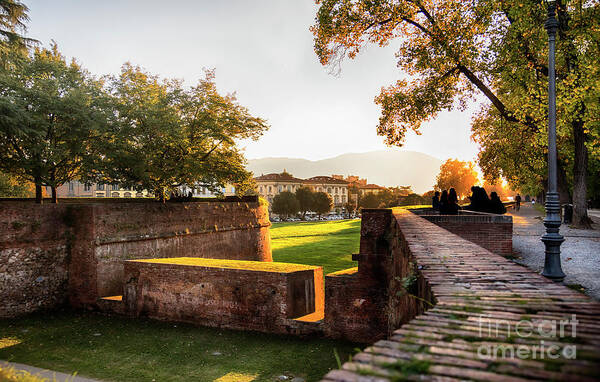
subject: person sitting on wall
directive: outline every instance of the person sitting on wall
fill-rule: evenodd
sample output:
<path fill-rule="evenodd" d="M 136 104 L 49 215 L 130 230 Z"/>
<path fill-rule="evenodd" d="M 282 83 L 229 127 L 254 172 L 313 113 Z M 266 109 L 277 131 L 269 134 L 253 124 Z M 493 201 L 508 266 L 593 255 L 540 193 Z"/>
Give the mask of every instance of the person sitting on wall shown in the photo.
<path fill-rule="evenodd" d="M 498 196 L 496 192 L 493 192 L 489 195 L 491 195 L 490 206 L 491 206 L 490 210 L 492 210 L 489 212 L 496 214 L 502 214 L 506 213 L 506 209 L 504 205 Z"/>
<path fill-rule="evenodd" d="M 454 188 L 450 188 L 449 192 L 448 193 L 448 201 L 447 214 L 452 215 L 457 215 L 460 208 L 458 205 L 458 199 L 456 191 Z"/>
<path fill-rule="evenodd" d="M 437 190 L 432 198 L 432 206 L 434 210 L 439 211 L 440 209 L 440 194 Z"/>
<path fill-rule="evenodd" d="M 484 188 L 476 186 L 471 187 L 472 194 L 469 198 L 471 201 L 470 205 L 465 208 L 465 209 L 473 211 L 484 212 L 491 212 L 491 202 Z"/>
<path fill-rule="evenodd" d="M 448 202 L 449 204 L 448 198 L 448 194 L 447 190 L 443 190 L 441 194 L 439 208 L 440 214 L 448 214 Z"/>

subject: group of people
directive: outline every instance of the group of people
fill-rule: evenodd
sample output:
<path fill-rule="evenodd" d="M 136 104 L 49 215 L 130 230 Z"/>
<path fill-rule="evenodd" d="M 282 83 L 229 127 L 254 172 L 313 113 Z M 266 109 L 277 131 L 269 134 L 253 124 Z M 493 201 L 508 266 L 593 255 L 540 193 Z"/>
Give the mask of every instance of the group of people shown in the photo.
<path fill-rule="evenodd" d="M 472 193 L 470 197 L 469 195 L 470 204 L 463 209 L 467 210 L 481 212 L 485 212 L 497 214 L 502 214 L 506 213 L 506 208 L 500 199 L 496 192 L 492 192 L 489 198 L 484 188 L 476 186 L 470 188 Z M 432 207 L 444 215 L 457 215 L 461 208 L 458 204 L 458 197 L 455 189 L 450 187 L 450 190 L 443 190 L 441 193 L 436 191 L 432 199 Z"/>
<path fill-rule="evenodd" d="M 455 189 L 450 187 L 450 190 L 443 190 L 440 197 L 440 192 L 436 191 L 432 199 L 432 204 L 434 209 L 445 215 L 457 215 L 460 208 L 458 204 L 458 197 Z"/>

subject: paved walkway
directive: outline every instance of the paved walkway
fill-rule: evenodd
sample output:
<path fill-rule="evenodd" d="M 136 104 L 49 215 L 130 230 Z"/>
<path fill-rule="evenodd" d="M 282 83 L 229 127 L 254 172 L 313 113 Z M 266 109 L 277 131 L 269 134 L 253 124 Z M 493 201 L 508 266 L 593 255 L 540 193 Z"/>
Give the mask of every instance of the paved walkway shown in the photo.
<path fill-rule="evenodd" d="M 46 379 L 53 382 L 102 382 L 100 381 L 78 376 L 75 376 L 63 373 L 40 368 L 18 363 L 11 362 L 0 360 L 0 367 L 7 368 L 13 368 L 16 372 L 24 371 L 39 378 Z"/>
<path fill-rule="evenodd" d="M 592 230 L 573 229 L 563 224 L 560 229 L 560 233 L 566 238 L 561 247 L 562 268 L 567 276 L 564 281 L 565 284 L 581 284 L 585 289 L 585 293 L 600 301 L 600 210 L 591 210 L 589 214 L 595 223 Z M 516 262 L 520 263 L 537 272 L 541 272 L 544 264 L 544 246 L 540 239 L 545 230 L 542 220 L 544 215 L 529 204 L 525 202 L 520 211 L 510 211 L 513 218 L 513 250 L 517 257 Z"/>

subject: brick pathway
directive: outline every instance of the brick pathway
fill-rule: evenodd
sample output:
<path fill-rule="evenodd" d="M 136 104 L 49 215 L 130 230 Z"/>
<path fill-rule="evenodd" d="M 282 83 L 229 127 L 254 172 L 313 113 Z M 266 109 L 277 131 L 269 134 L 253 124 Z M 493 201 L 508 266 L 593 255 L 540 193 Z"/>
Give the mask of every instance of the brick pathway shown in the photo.
<path fill-rule="evenodd" d="M 403 256 L 411 256 L 419 267 L 421 274 L 427 281 L 436 299 L 435 306 L 396 330 L 389 339 L 377 342 L 357 355 L 340 370 L 331 371 L 324 377 L 324 381 L 369 382 L 409 380 L 444 381 L 473 380 L 498 381 L 546 380 L 569 381 L 600 380 L 600 304 L 584 295 L 549 281 L 538 274 L 456 236 L 406 211 L 398 211 L 395 218 L 411 252 Z M 572 325 L 564 325 L 564 336 L 551 336 L 551 328 L 560 329 L 560 320 L 572 320 L 574 314 L 577 320 L 575 337 L 572 333 Z M 546 350 L 551 349 L 550 356 L 560 355 L 559 359 L 549 359 L 546 351 L 542 360 L 540 356 L 541 345 Z M 510 348 L 515 352 L 516 357 L 510 357 Z M 574 348 L 577 356 L 571 359 Z M 496 354 L 496 358 L 485 356 Z"/>

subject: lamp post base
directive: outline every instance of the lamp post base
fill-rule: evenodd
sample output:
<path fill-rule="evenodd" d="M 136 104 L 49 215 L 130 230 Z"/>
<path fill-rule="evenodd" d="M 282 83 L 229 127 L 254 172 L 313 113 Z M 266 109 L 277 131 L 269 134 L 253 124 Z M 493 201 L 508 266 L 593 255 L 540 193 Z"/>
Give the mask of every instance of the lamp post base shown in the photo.
<path fill-rule="evenodd" d="M 546 217 L 543 222 L 546 228 L 546 232 L 541 239 L 545 246 L 545 261 L 542 275 L 554 281 L 559 282 L 563 280 L 566 276 L 562 270 L 560 255 L 560 246 L 565 240 L 563 236 L 559 234 L 559 229 L 561 225 L 559 195 L 555 192 L 548 192 L 545 205 L 546 211 Z"/>

